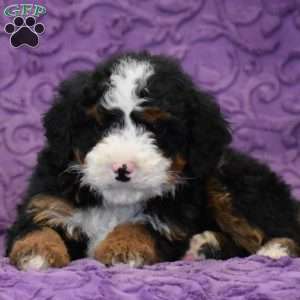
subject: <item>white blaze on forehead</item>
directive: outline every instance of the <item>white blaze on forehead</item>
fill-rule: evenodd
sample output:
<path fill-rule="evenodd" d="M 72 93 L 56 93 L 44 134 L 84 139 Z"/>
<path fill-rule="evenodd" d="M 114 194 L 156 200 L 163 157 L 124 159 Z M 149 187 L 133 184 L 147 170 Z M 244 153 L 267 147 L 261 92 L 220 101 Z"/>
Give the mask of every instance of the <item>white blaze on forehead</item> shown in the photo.
<path fill-rule="evenodd" d="M 128 57 L 121 60 L 113 67 L 112 74 L 110 78 L 110 88 L 104 96 L 105 101 L 104 106 L 108 109 L 116 108 L 120 109 L 124 112 L 127 119 L 131 111 L 137 107 L 140 104 L 145 101 L 145 99 L 139 98 L 136 94 L 136 90 L 139 85 L 145 85 L 147 80 L 154 72 L 153 66 L 147 61 L 139 61 L 129 57 Z"/>
<path fill-rule="evenodd" d="M 150 62 L 144 61 L 139 61 L 129 57 L 120 60 L 113 68 L 110 80 L 110 86 L 104 97 L 104 102 L 103 104 L 106 109 L 120 109 L 124 114 L 124 126 L 120 126 L 112 127 L 96 145 L 91 150 L 86 156 L 85 161 L 85 165 L 82 170 L 83 175 L 81 179 L 82 184 L 90 186 L 91 189 L 103 196 L 104 202 L 116 205 L 128 205 L 149 199 L 155 196 L 160 196 L 165 192 L 172 190 L 173 186 L 169 181 L 169 171 L 171 164 L 171 160 L 165 157 L 156 144 L 154 135 L 140 126 L 136 125 L 130 117 L 131 112 L 138 109 L 140 104 L 146 100 L 137 95 L 137 88 L 141 88 L 145 85 L 148 78 L 154 73 L 154 69 Z M 136 169 L 130 175 L 130 181 L 126 182 L 121 182 L 116 180 L 116 175 L 111 166 L 116 163 L 123 164 L 128 162 L 132 162 L 136 165 Z"/>

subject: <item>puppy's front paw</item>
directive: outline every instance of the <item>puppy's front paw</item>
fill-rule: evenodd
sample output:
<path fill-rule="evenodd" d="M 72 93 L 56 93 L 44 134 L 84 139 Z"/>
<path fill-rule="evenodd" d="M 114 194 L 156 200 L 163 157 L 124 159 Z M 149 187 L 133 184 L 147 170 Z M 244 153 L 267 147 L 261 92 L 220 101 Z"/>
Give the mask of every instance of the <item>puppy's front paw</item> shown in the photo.
<path fill-rule="evenodd" d="M 65 266 L 69 263 L 70 259 L 66 248 L 63 242 L 60 237 L 56 232 L 49 228 L 45 228 L 43 229 L 29 234 L 22 239 L 16 241 L 13 246 L 12 250 L 9 255 L 11 263 L 15 265 L 18 269 L 26 271 L 31 270 L 44 270 L 50 267 L 61 267 Z"/>
<path fill-rule="evenodd" d="M 127 264 L 133 267 L 141 267 L 147 264 L 152 264 L 158 261 L 155 249 L 155 245 L 154 241 L 143 225 L 137 224 L 125 224 L 118 226 L 107 236 L 105 240 L 101 242 L 95 250 L 94 256 L 99 261 L 107 266 L 111 266 L 122 263 Z"/>
<path fill-rule="evenodd" d="M 186 253 L 183 259 L 188 260 L 199 260 L 206 259 L 210 258 L 217 259 L 221 258 L 221 250 L 220 245 L 217 238 L 216 237 L 215 233 L 210 231 L 206 231 L 202 233 L 194 235 L 191 239 L 190 244 L 189 250 Z"/>
<path fill-rule="evenodd" d="M 275 260 L 286 256 L 295 257 L 299 257 L 300 255 L 300 248 L 295 241 L 289 238 L 273 238 L 263 245 L 256 253 L 258 255 L 265 256 Z"/>
<path fill-rule="evenodd" d="M 133 267 L 141 267 L 145 264 L 150 263 L 147 262 L 149 254 L 143 249 L 132 249 L 132 245 L 123 240 L 124 241 L 119 241 L 110 245 L 108 245 L 104 242 L 98 247 L 95 253 L 95 258 L 99 261 L 107 266 L 113 266 L 117 264 L 123 263 Z"/>

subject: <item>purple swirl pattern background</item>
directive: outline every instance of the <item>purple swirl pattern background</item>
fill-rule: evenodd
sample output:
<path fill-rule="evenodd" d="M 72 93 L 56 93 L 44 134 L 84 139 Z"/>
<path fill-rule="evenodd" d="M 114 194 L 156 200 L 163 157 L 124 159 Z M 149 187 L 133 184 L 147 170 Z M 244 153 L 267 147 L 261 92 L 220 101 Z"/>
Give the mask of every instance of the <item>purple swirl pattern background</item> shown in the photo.
<path fill-rule="evenodd" d="M 10 48 L 8 35 L 3 31 L 4 25 L 12 19 L 1 15 L 0 20 L 0 254 L 3 249 L 3 239 L 5 230 L 15 217 L 15 207 L 20 200 L 27 184 L 27 180 L 36 162 L 36 156 L 44 141 L 41 116 L 51 104 L 53 92 L 60 80 L 77 70 L 91 68 L 105 57 L 117 51 L 147 49 L 154 53 L 163 53 L 176 56 L 199 86 L 212 92 L 232 125 L 235 146 L 267 162 L 291 184 L 294 194 L 300 198 L 300 0 L 113 0 L 53 0 L 34 2 L 46 5 L 47 15 L 39 19 L 46 26 L 46 31 L 41 37 L 39 47 L 34 49 L 23 47 L 16 49 Z M 210 260 L 199 262 L 180 262 L 160 264 L 139 270 L 131 269 L 123 266 L 107 269 L 95 261 L 87 259 L 76 261 L 62 270 L 52 269 L 44 273 L 30 272 L 25 275 L 8 264 L 6 258 L 0 259 L 0 299 L 156 299 L 206 299 L 227 300 L 231 299 L 264 300 L 300 299 L 300 259 L 284 258 L 278 261 L 255 256 L 244 259 L 237 258 L 222 262 Z M 5 1 L 0 2 L 0 11 L 17 1 Z"/>
<path fill-rule="evenodd" d="M 5 229 L 12 221 L 15 215 L 15 206 L 20 200 L 26 186 L 28 178 L 36 161 L 36 155 L 43 143 L 43 132 L 40 120 L 43 113 L 50 105 L 54 89 L 60 80 L 79 69 L 92 68 L 95 64 L 116 51 L 146 49 L 154 53 L 163 53 L 175 56 L 181 61 L 185 69 L 201 87 L 213 93 L 232 125 L 235 138 L 234 142 L 237 147 L 267 162 L 292 185 L 294 194 L 300 198 L 300 4 L 300 0 L 184 0 L 85 0 L 34 1 L 46 6 L 48 14 L 38 19 L 45 24 L 46 30 L 40 39 L 40 46 L 34 49 L 26 47 L 15 49 L 10 46 L 9 37 L 3 30 L 5 24 L 12 19 L 1 14 L 0 21 L 0 233 L 2 237 Z M 3 0 L 0 5 L 1 12 L 8 5 L 16 2 Z"/>

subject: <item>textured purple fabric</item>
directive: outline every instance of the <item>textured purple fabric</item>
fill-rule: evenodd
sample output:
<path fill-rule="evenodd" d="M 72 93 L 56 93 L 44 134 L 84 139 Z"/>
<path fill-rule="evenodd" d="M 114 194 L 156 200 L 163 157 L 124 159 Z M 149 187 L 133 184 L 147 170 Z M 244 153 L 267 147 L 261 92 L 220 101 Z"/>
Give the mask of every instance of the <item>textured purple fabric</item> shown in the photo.
<path fill-rule="evenodd" d="M 57 269 L 52 269 L 42 273 L 36 272 L 25 273 L 16 271 L 13 267 L 6 264 L 5 259 L 0 260 L 0 300 L 20 299 L 24 300 L 39 299 L 49 299 L 64 300 L 69 299 L 102 300 L 137 299 L 146 300 L 205 300 L 209 299 L 218 300 L 300 300 L 300 259 L 281 258 L 278 262 L 262 257 L 253 257 L 245 259 L 233 259 L 223 262 L 211 260 L 200 262 L 181 262 L 160 264 L 142 269 L 133 269 L 123 266 L 106 268 L 94 261 L 88 259 L 76 261 L 69 266 L 61 270 Z"/>
<path fill-rule="evenodd" d="M 43 144 L 43 134 L 40 121 L 41 115 L 50 105 L 54 88 L 59 81 L 75 70 L 90 68 L 97 62 L 114 52 L 131 49 L 147 49 L 154 53 L 163 53 L 176 56 L 198 84 L 214 94 L 231 122 L 237 147 L 265 160 L 292 185 L 294 194 L 300 196 L 300 117 L 300 0 L 294 0 L 127 0 L 67 0 L 33 1 L 45 4 L 48 14 L 38 20 L 45 24 L 46 30 L 40 39 L 40 46 L 34 50 L 25 47 L 11 49 L 7 34 L 1 29 L 11 19 L 3 16 L 2 11 L 6 5 L 22 1 L 4 1 L 0 2 L 0 252 L 4 230 L 12 221 L 15 215 L 15 208 L 26 186 L 26 181 L 36 161 L 36 154 Z M 300 261 L 287 259 L 276 262 L 254 258 L 220 263 L 212 262 L 161 265 L 144 270 L 116 269 L 104 269 L 91 261 L 76 262 L 64 271 L 52 270 L 45 274 L 30 273 L 25 275 L 6 265 L 3 259 L 0 273 L 0 299 L 50 299 L 55 292 L 53 299 L 119 299 L 123 296 L 132 299 L 200 299 L 296 299 L 300 299 Z"/>
<path fill-rule="evenodd" d="M 293 186 L 295 194 L 300 195 L 300 161 L 299 157 L 300 119 L 300 1 L 290 0 L 222 0 L 218 1 L 192 0 L 84 0 L 68 0 L 34 1 L 45 4 L 48 14 L 38 20 L 45 24 L 46 30 L 40 39 L 40 46 L 34 49 L 25 47 L 14 49 L 9 45 L 9 37 L 2 29 L 11 19 L 1 14 L 5 6 L 19 1 L 0 1 L 0 187 L 0 237 L 4 229 L 14 218 L 16 204 L 20 199 L 27 183 L 27 179 L 36 161 L 36 154 L 43 142 L 43 135 L 40 121 L 41 115 L 50 105 L 54 88 L 60 80 L 76 69 L 90 68 L 113 52 L 131 49 L 147 49 L 155 53 L 164 53 L 178 57 L 187 71 L 200 86 L 213 92 L 232 124 L 236 146 L 266 161 Z"/>

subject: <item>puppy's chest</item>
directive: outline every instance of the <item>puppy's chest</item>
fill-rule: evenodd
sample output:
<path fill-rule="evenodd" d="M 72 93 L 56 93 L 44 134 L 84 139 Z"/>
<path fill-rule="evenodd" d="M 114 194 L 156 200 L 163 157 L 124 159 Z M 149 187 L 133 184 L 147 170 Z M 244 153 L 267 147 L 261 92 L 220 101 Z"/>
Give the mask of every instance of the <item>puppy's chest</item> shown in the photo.
<path fill-rule="evenodd" d="M 128 222 L 133 222 L 136 220 L 141 219 L 143 210 L 140 205 L 127 206 L 121 207 L 94 207 L 85 209 L 81 209 L 77 211 L 70 217 L 66 221 L 66 229 L 71 235 L 75 228 L 80 230 L 88 236 L 89 240 L 88 251 L 88 255 L 92 257 L 92 252 L 98 243 L 105 239 L 106 235 L 114 229 L 117 225 L 122 224 Z"/>

